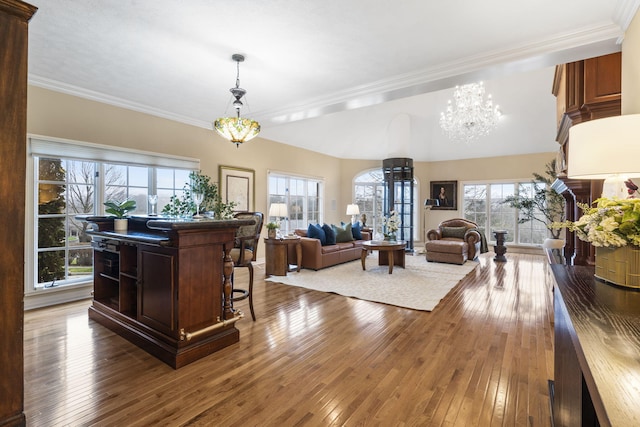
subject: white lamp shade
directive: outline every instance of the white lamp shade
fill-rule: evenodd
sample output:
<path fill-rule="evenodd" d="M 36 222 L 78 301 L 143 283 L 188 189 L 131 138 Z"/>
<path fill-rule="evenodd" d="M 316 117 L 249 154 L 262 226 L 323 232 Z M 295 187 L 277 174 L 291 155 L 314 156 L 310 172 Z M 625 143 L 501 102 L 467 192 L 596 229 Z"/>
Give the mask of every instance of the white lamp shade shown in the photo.
<path fill-rule="evenodd" d="M 567 176 L 572 179 L 605 179 L 615 175 L 640 176 L 640 114 L 633 114 L 593 120 L 572 126 L 569 132 L 569 145 L 567 165 Z"/>
<path fill-rule="evenodd" d="M 359 208 L 360 207 L 356 204 L 349 204 L 347 205 L 346 214 L 349 215 L 357 215 L 360 213 Z"/>
<path fill-rule="evenodd" d="M 287 204 L 285 203 L 273 203 L 270 205 L 269 212 L 269 217 L 277 217 L 284 218 L 288 217 L 288 213 Z"/>

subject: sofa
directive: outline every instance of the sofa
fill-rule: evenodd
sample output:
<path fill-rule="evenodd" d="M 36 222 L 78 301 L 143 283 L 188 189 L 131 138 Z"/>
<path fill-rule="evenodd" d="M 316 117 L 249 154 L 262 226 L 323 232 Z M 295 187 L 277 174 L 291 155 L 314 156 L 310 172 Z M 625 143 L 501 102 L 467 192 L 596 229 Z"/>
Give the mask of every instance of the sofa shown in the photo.
<path fill-rule="evenodd" d="M 333 243 L 332 241 L 323 245 L 321 239 L 314 235 L 310 237 L 309 228 L 305 229 L 297 229 L 293 232 L 300 237 L 302 249 L 302 268 L 317 270 L 331 266 L 355 260 L 361 258 L 363 241 L 367 240 L 371 240 L 371 233 L 360 229 L 359 234 L 360 239 L 356 239 L 351 229 L 351 224 L 347 224 L 339 228 L 346 232 L 347 229 L 352 235 L 352 240 Z M 330 227 L 325 224 L 324 229 Z M 288 256 L 293 257 L 293 252 Z M 293 247 L 288 250 L 294 250 Z"/>
<path fill-rule="evenodd" d="M 481 234 L 476 223 L 462 218 L 457 218 L 441 222 L 438 227 L 427 232 L 427 241 L 425 242 L 426 260 L 430 262 L 438 262 L 460 264 L 464 264 L 468 259 L 473 260 L 480 254 L 483 247 Z"/>

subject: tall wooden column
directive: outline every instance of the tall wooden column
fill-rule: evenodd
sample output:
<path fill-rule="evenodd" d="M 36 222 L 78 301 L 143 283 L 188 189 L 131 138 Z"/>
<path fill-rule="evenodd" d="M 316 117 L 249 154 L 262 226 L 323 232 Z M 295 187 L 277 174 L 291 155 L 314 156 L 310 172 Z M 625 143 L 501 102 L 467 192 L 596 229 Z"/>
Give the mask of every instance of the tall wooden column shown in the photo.
<path fill-rule="evenodd" d="M 4 249 L 0 261 L 2 276 L 0 283 L 0 367 L 0 426 L 24 426 L 26 422 L 24 412 L 24 370 L 23 351 L 24 295 L 24 250 L 26 155 L 27 59 L 28 33 L 28 22 L 37 8 L 17 0 L 0 0 L 0 247 Z"/>

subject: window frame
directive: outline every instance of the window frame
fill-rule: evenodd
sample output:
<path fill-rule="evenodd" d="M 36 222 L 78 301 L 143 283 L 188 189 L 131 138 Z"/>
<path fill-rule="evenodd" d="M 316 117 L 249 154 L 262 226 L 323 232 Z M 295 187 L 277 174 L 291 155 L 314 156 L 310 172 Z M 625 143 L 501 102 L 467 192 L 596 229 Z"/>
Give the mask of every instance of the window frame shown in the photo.
<path fill-rule="evenodd" d="M 324 220 L 324 201 L 325 179 L 320 177 L 310 176 L 272 170 L 267 171 L 267 194 L 266 198 L 267 206 L 267 215 L 265 219 L 266 222 L 275 222 L 280 219 L 268 216 L 268 211 L 272 203 L 286 203 L 289 215 L 292 216 L 292 200 L 295 198 L 302 201 L 302 211 L 300 214 L 302 219 L 296 219 L 295 222 L 288 219 L 281 221 L 280 233 L 287 234 L 295 228 L 300 228 L 301 223 L 306 223 L 305 228 L 311 222 L 316 222 L 322 224 Z M 298 194 L 292 194 L 291 187 L 292 181 L 302 186 L 302 195 Z M 272 189 L 272 179 L 284 179 L 284 188 L 280 188 Z M 310 195 L 310 183 L 317 187 L 317 195 Z M 309 208 L 314 204 L 309 202 L 311 198 L 315 198 L 317 209 Z"/>
<path fill-rule="evenodd" d="M 374 236 L 382 237 L 383 231 L 382 220 L 384 216 L 385 207 L 387 203 L 385 196 L 387 189 L 384 180 L 384 174 L 381 166 L 378 168 L 370 168 L 359 172 L 355 174 L 352 180 L 352 202 L 359 205 L 361 215 L 364 212 L 367 216 L 367 227 L 371 229 Z M 413 218 L 413 242 L 420 241 L 419 234 L 419 229 L 421 209 L 420 196 L 420 181 L 414 176 L 413 180 L 414 190 L 413 188 L 414 199 L 412 203 L 414 207 Z M 372 188 L 371 194 L 374 195 L 380 192 L 382 199 L 379 205 L 374 198 L 371 204 L 374 211 L 366 209 L 363 205 L 362 200 L 356 187 L 368 188 Z M 358 178 L 366 175 L 370 175 L 373 173 L 379 173 L 380 181 L 365 181 L 357 182 Z"/>
<path fill-rule="evenodd" d="M 157 171 L 163 169 L 180 170 L 199 170 L 200 159 L 168 155 L 125 148 L 28 134 L 28 145 L 26 191 L 25 252 L 25 278 L 24 282 L 25 308 L 34 308 L 88 297 L 93 286 L 93 273 L 78 279 L 69 279 L 67 256 L 65 256 L 65 278 L 58 287 L 46 287 L 38 282 L 38 254 L 44 249 L 38 247 L 38 230 L 40 215 L 38 207 L 38 198 L 39 172 L 37 166 L 40 158 L 56 159 L 94 163 L 94 171 L 98 171 L 98 176 L 94 178 L 94 213 L 89 214 L 104 215 L 104 165 L 109 164 L 148 168 L 147 191 L 155 191 Z M 72 234 L 68 225 L 70 214 L 67 206 L 59 216 L 65 218 L 65 238 L 64 251 L 68 254 L 68 237 Z M 69 171 L 65 169 L 65 191 L 68 191 Z M 146 207 L 140 206 L 139 209 L 146 212 Z M 91 249 L 89 243 L 82 249 Z"/>
<path fill-rule="evenodd" d="M 461 217 L 477 222 L 476 218 L 482 214 L 485 218 L 484 224 L 478 223 L 479 228 L 484 231 L 487 241 L 491 243 L 495 243 L 495 237 L 492 233 L 491 223 L 492 211 L 491 185 L 504 185 L 511 184 L 514 188 L 514 194 L 520 193 L 521 185 L 531 185 L 531 178 L 524 178 L 522 179 L 500 180 L 472 181 L 468 181 L 462 182 L 462 196 Z M 537 221 L 531 221 L 521 224 L 518 223 L 519 213 L 518 209 L 508 207 L 504 205 L 506 209 L 513 209 L 514 232 L 507 234 L 506 238 L 505 245 L 513 247 L 534 248 L 540 247 L 542 243 L 533 243 L 523 242 L 523 234 L 529 234 L 531 237 L 535 231 L 545 229 L 546 233 L 545 238 L 550 236 L 549 231 L 545 228 L 538 225 Z M 466 207 L 467 205 L 466 190 L 467 186 L 485 186 L 484 212 L 474 211 L 474 218 L 467 217 Z"/>

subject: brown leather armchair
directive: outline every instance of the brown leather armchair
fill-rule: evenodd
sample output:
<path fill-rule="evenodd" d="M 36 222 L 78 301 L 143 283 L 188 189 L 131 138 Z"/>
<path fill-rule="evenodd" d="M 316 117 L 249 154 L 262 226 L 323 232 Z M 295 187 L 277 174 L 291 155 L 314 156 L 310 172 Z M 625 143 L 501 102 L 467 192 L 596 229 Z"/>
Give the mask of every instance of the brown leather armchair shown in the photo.
<path fill-rule="evenodd" d="M 263 213 L 259 212 L 239 212 L 234 215 L 235 218 L 242 219 L 254 219 L 256 224 L 239 227 L 236 233 L 234 247 L 230 252 L 234 265 L 234 269 L 240 267 L 244 267 L 248 268 L 249 274 L 249 280 L 248 289 L 235 288 L 235 273 L 232 277 L 232 303 L 249 298 L 249 306 L 253 321 L 257 320 L 256 319 L 253 306 L 253 267 L 252 263 L 257 260 L 257 252 L 258 244 L 263 223 Z"/>
<path fill-rule="evenodd" d="M 442 221 L 436 229 L 432 229 L 427 232 L 427 242 L 425 242 L 426 255 L 427 261 L 431 261 L 448 262 L 462 264 L 468 259 L 474 260 L 481 253 L 481 236 L 476 223 L 462 218 L 449 219 L 451 220 Z"/>

